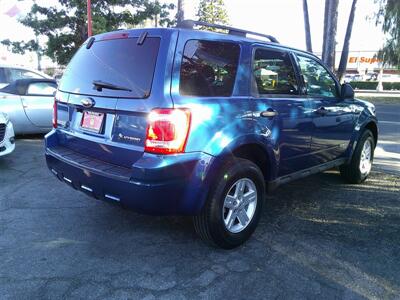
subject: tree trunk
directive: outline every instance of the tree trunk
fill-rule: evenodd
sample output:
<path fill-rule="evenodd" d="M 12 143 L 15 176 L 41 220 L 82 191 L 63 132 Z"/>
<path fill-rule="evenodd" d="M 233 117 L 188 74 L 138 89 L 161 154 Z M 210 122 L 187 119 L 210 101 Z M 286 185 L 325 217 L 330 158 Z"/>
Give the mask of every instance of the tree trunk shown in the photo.
<path fill-rule="evenodd" d="M 184 0 L 178 0 L 178 5 L 177 10 L 178 8 L 177 15 L 177 24 L 179 25 L 184 19 Z"/>
<path fill-rule="evenodd" d="M 332 70 L 334 70 L 335 64 L 335 56 L 336 38 L 338 9 L 338 0 L 325 0 L 325 7 L 324 30 L 324 34 L 322 58 L 323 62 Z"/>
<path fill-rule="evenodd" d="M 343 46 L 340 62 L 337 74 L 340 82 L 342 82 L 344 74 L 346 70 L 349 52 L 349 45 L 351 37 L 352 29 L 354 21 L 357 0 L 353 0 L 348 22 L 346 33 Z"/>
<path fill-rule="evenodd" d="M 309 19 L 308 6 L 307 0 L 303 0 L 303 7 L 304 19 L 305 31 L 306 47 L 307 51 L 312 53 L 312 46 L 311 35 Z"/>

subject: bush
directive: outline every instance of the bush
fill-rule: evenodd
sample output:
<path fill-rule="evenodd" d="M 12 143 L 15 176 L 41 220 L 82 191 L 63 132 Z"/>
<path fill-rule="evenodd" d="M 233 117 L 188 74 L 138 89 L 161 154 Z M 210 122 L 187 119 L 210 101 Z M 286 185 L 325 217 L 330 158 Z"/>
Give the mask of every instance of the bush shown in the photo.
<path fill-rule="evenodd" d="M 378 83 L 379 82 L 369 81 L 351 81 L 350 84 L 353 88 L 354 89 L 375 90 L 376 90 Z"/>
<path fill-rule="evenodd" d="M 400 82 L 383 82 L 383 89 L 386 90 L 400 90 Z"/>
<path fill-rule="evenodd" d="M 354 88 L 352 89 L 372 90 L 376 90 L 378 83 L 377 81 L 353 81 L 349 84 Z M 400 82 L 383 82 L 383 89 L 386 90 L 400 90 Z"/>

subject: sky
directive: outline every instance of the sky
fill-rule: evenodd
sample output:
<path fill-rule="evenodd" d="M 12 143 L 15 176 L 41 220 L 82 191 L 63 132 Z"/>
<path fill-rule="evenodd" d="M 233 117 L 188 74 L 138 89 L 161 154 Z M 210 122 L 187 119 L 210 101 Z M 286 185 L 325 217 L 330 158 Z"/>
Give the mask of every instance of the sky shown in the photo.
<path fill-rule="evenodd" d="M 231 26 L 267 34 L 273 35 L 283 44 L 305 50 L 305 39 L 302 0 L 225 0 Z M 350 47 L 350 51 L 376 51 L 383 45 L 384 36 L 380 28 L 375 26 L 375 21 L 371 20 L 379 8 L 372 0 L 358 0 Z M 0 40 L 8 38 L 12 40 L 28 40 L 33 38 L 33 31 L 17 22 L 17 17 L 10 17 L 3 14 L 16 4 L 21 11 L 21 15 L 28 12 L 33 0 L 18 1 L 14 0 L 0 0 Z M 322 45 L 324 10 L 325 0 L 308 0 L 313 51 L 317 53 L 321 51 Z M 339 0 L 337 39 L 337 50 L 341 50 L 345 33 L 352 0 Z M 185 0 L 185 18 L 195 18 L 199 0 Z M 21 56 L 10 54 L 5 47 L 0 46 L 0 64 L 5 57 L 9 63 L 21 64 Z M 34 54 L 26 56 L 24 64 L 34 67 L 37 61 Z M 41 5 L 53 5 L 58 1 L 52 0 L 36 0 Z M 176 0 L 162 0 L 162 2 L 176 2 Z M 48 60 L 43 62 L 48 65 L 52 63 Z"/>

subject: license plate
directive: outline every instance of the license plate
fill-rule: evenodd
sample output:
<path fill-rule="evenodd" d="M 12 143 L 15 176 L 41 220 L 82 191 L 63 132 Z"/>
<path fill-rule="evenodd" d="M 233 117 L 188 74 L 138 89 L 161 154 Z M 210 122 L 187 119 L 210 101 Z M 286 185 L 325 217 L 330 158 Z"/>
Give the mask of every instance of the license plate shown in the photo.
<path fill-rule="evenodd" d="M 103 127 L 104 113 L 100 113 L 88 111 L 84 111 L 82 119 L 81 126 L 83 129 L 91 131 L 96 133 L 100 133 Z"/>

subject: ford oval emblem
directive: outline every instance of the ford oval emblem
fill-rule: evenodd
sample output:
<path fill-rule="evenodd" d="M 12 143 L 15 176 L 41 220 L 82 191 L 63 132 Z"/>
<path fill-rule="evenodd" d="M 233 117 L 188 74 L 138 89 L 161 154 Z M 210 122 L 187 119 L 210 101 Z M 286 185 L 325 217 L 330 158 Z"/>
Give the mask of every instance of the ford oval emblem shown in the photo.
<path fill-rule="evenodd" d="M 82 99 L 81 102 L 81 103 L 84 107 L 89 108 L 93 107 L 95 105 L 95 101 L 91 98 L 84 98 L 86 99 Z"/>

